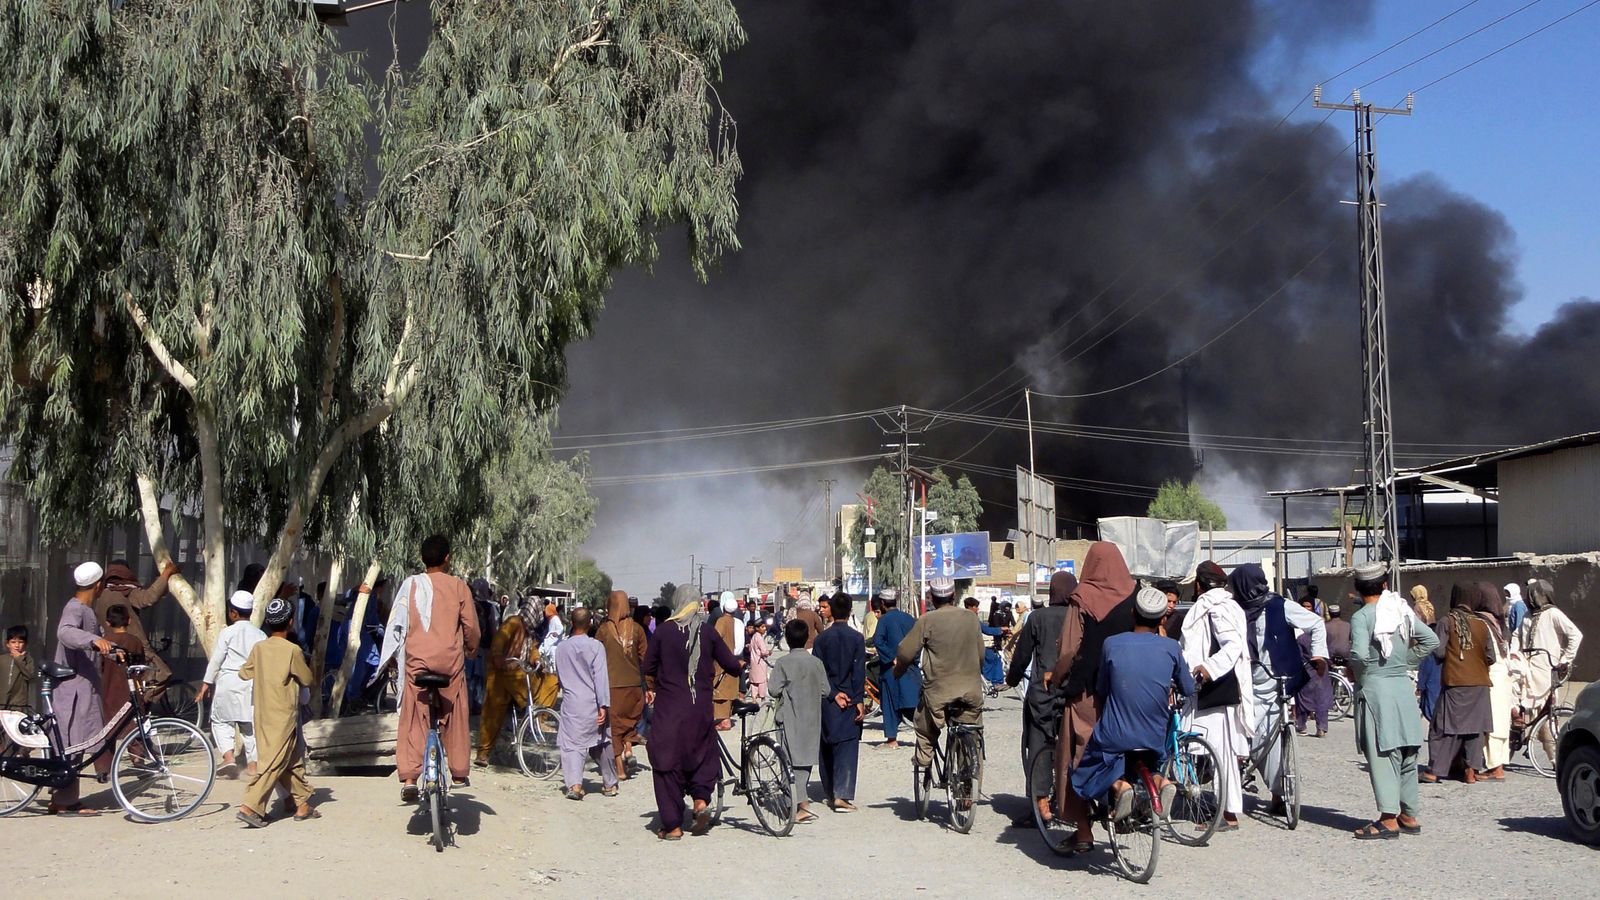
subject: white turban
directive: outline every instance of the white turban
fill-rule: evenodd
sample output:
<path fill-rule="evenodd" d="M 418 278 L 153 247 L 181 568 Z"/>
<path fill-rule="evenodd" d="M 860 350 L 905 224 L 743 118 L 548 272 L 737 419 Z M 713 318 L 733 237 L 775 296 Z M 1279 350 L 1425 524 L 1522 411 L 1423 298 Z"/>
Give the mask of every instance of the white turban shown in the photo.
<path fill-rule="evenodd" d="M 1521 587 L 1515 583 L 1511 583 L 1504 586 L 1503 590 L 1506 595 L 1510 603 L 1523 602 L 1523 599 Z"/>
<path fill-rule="evenodd" d="M 725 591 L 720 594 L 719 600 L 722 610 L 726 613 L 732 613 L 736 612 L 738 607 L 736 595 L 731 591 Z"/>
<path fill-rule="evenodd" d="M 95 585 L 104 578 L 104 570 L 101 565 L 92 561 L 81 563 L 74 571 L 74 578 L 77 586 L 86 588 Z"/>
<path fill-rule="evenodd" d="M 229 599 L 229 604 L 237 611 L 248 614 L 252 612 L 256 601 L 252 592 L 240 590 L 235 592 Z"/>

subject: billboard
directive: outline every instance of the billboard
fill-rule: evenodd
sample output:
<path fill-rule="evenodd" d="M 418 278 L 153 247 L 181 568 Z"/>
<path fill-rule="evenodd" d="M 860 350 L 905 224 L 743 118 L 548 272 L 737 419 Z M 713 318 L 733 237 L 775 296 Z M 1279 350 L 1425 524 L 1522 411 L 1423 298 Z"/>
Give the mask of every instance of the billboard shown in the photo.
<path fill-rule="evenodd" d="M 772 580 L 777 583 L 795 583 L 803 581 L 803 572 L 801 567 L 793 567 L 791 568 L 774 568 L 772 572 Z"/>
<path fill-rule="evenodd" d="M 960 579 L 987 578 L 990 573 L 989 536 L 987 532 L 931 535 L 921 539 L 921 580 L 942 576 Z"/>

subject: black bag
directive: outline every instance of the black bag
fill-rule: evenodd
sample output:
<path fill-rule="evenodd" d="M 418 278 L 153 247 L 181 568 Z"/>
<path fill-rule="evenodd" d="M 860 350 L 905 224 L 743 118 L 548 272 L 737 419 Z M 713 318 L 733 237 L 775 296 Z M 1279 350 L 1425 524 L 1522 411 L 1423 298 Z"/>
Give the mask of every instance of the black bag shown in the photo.
<path fill-rule="evenodd" d="M 1218 678 L 1208 680 L 1198 688 L 1196 703 L 1197 710 L 1206 710 L 1235 705 L 1241 702 L 1242 694 L 1235 669 L 1230 669 L 1226 674 Z M 1207 623 L 1211 639 L 1208 656 L 1215 654 L 1219 648 L 1214 626 L 1208 615 Z"/>

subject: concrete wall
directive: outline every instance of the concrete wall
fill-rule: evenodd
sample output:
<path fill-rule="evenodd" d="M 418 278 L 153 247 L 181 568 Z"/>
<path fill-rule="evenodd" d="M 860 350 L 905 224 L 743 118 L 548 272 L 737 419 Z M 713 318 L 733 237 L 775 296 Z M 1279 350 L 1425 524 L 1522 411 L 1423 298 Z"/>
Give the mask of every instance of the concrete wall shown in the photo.
<path fill-rule="evenodd" d="M 1426 587 L 1437 613 L 1441 615 L 1448 609 L 1452 584 L 1484 580 L 1499 588 L 1508 583 L 1522 584 L 1534 577 L 1550 580 L 1555 588 L 1557 604 L 1586 635 L 1574 666 L 1573 679 L 1580 681 L 1600 681 L 1600 552 L 1574 555 L 1530 558 L 1505 561 L 1472 561 L 1432 564 L 1403 568 L 1400 577 L 1402 592 L 1408 594 L 1411 587 L 1420 584 Z M 1347 575 L 1318 574 L 1312 581 L 1321 586 L 1321 597 L 1328 602 L 1341 603 L 1341 615 L 1347 620 L 1356 603 L 1347 598 L 1352 590 L 1352 579 Z"/>
<path fill-rule="evenodd" d="M 1600 548 L 1600 515 L 1595 514 L 1600 502 L 1600 445 L 1590 445 L 1499 463 L 1499 554 L 1529 553 L 1542 554 L 1582 553 Z"/>

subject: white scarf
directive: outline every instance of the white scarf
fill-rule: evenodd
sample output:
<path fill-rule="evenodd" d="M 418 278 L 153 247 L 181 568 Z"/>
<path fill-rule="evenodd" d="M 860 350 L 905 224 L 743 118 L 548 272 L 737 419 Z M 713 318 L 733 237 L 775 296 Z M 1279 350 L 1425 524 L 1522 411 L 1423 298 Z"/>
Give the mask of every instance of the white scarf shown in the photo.
<path fill-rule="evenodd" d="M 433 598 L 433 589 L 430 576 L 425 573 L 407 577 L 402 583 L 395 597 L 385 629 L 383 646 L 378 665 L 372 673 L 373 681 L 391 658 L 396 659 L 398 671 L 405 672 L 405 640 L 409 627 L 409 600 L 416 605 L 422 630 L 430 630 Z"/>
<path fill-rule="evenodd" d="M 1411 608 L 1398 594 L 1391 590 L 1385 590 L 1376 604 L 1374 624 L 1374 637 L 1378 640 L 1381 660 L 1387 661 L 1393 652 L 1393 641 L 1396 636 L 1400 637 L 1402 646 L 1409 646 L 1415 615 Z"/>

